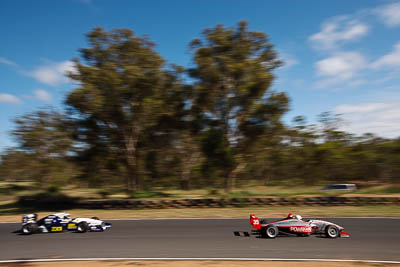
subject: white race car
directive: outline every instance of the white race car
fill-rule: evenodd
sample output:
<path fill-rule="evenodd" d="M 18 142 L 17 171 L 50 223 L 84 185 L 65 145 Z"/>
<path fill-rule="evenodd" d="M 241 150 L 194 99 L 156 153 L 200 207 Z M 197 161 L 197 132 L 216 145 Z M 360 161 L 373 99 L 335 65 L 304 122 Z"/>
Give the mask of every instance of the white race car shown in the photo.
<path fill-rule="evenodd" d="M 37 221 L 37 214 L 30 214 L 23 216 L 22 221 L 22 227 L 21 232 L 28 235 L 35 233 L 61 232 L 66 231 L 76 231 L 82 233 L 89 231 L 96 232 L 101 232 L 111 227 L 111 224 L 103 221 L 96 217 L 88 218 L 76 218 L 72 219 L 69 213 L 56 213 L 47 216 Z"/>

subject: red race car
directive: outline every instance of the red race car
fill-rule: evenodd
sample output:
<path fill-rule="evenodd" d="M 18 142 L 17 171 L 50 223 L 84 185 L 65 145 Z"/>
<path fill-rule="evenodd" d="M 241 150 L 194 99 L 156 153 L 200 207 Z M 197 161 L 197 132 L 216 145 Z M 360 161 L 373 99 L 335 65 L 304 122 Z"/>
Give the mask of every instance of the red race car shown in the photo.
<path fill-rule="evenodd" d="M 333 223 L 321 220 L 309 219 L 311 220 L 302 220 L 302 216 L 298 215 L 295 216 L 290 212 L 287 217 L 280 220 L 269 222 L 265 220 L 260 220 L 253 214 L 250 215 L 250 223 L 255 230 L 259 231 L 260 235 L 267 238 L 273 238 L 277 237 L 279 233 L 296 235 L 299 236 L 308 236 L 314 234 L 324 235 L 330 238 L 345 237 L 350 237 L 350 234 L 343 231 L 343 227 Z"/>

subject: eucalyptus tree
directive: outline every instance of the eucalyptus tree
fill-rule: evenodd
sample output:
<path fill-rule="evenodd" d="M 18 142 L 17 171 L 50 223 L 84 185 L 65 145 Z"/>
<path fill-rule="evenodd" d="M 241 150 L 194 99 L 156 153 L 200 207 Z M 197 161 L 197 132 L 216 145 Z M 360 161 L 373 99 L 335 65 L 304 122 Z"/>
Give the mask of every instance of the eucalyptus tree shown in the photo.
<path fill-rule="evenodd" d="M 16 167 L 19 163 L 18 169 L 11 171 L 18 179 L 35 180 L 43 187 L 52 184 L 62 184 L 67 182 L 79 173 L 78 168 L 71 162 L 71 154 L 73 150 L 73 141 L 71 133 L 68 129 L 64 114 L 52 110 L 41 110 L 23 115 L 15 119 L 15 128 L 11 134 L 15 139 L 17 146 L 7 151 L 6 155 L 3 156 L 3 167 L 12 166 Z"/>
<path fill-rule="evenodd" d="M 78 87 L 68 94 L 66 102 L 70 109 L 71 117 L 76 117 L 78 121 L 87 122 L 79 125 L 87 125 L 78 129 L 83 141 L 87 132 L 95 135 L 96 144 L 86 143 L 89 148 L 94 145 L 105 147 L 107 152 L 117 160 L 121 161 L 125 167 L 127 189 L 131 192 L 136 192 L 140 186 L 139 173 L 140 169 L 141 144 L 146 140 L 148 132 L 158 124 L 160 119 L 165 113 L 164 97 L 171 82 L 173 72 L 166 70 L 164 60 L 154 49 L 155 44 L 146 37 L 136 36 L 130 29 L 118 29 L 107 31 L 100 27 L 91 30 L 87 35 L 90 46 L 80 50 L 83 61 L 75 59 L 76 71 L 70 73 L 70 77 L 77 82 Z"/>
<path fill-rule="evenodd" d="M 228 191 L 234 187 L 237 175 L 243 171 L 250 156 L 249 152 L 257 139 L 263 135 L 273 134 L 275 129 L 281 127 L 281 117 L 288 109 L 288 99 L 284 92 L 274 92 L 271 88 L 274 78 L 273 71 L 281 65 L 276 52 L 265 33 L 253 31 L 249 31 L 245 21 L 241 21 L 236 27 L 229 28 L 219 25 L 204 30 L 201 38 L 193 39 L 190 45 L 193 56 L 193 67 L 189 72 L 194 82 L 196 98 L 193 104 L 199 113 L 199 117 L 207 122 L 203 130 L 211 130 L 209 137 L 218 137 L 221 145 L 214 144 L 214 148 L 219 150 L 209 154 L 219 157 L 219 164 L 225 171 L 225 186 Z"/>

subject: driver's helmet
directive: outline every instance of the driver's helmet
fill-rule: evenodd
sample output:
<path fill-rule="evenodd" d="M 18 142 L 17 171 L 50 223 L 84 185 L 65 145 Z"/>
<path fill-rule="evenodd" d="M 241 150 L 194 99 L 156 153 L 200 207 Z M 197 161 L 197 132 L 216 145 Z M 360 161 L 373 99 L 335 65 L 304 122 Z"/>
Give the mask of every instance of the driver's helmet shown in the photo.
<path fill-rule="evenodd" d="M 293 213 L 289 213 L 287 217 L 287 218 L 291 218 L 291 219 L 295 218 L 295 217 Z"/>
<path fill-rule="evenodd" d="M 294 217 L 298 220 L 301 220 L 302 218 L 302 216 L 301 215 L 297 215 Z"/>

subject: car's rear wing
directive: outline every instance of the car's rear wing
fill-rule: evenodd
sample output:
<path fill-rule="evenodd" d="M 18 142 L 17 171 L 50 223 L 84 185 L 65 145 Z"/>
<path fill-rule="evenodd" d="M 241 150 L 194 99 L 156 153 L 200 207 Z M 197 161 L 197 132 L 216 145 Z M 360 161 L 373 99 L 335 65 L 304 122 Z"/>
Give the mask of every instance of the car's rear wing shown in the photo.
<path fill-rule="evenodd" d="M 253 227 L 254 229 L 259 230 L 261 229 L 261 224 L 259 219 L 254 214 L 250 214 L 250 223 Z"/>
<path fill-rule="evenodd" d="M 38 218 L 37 214 L 26 214 L 28 215 L 24 215 L 22 218 L 22 224 L 33 223 L 37 221 L 37 216 Z"/>

